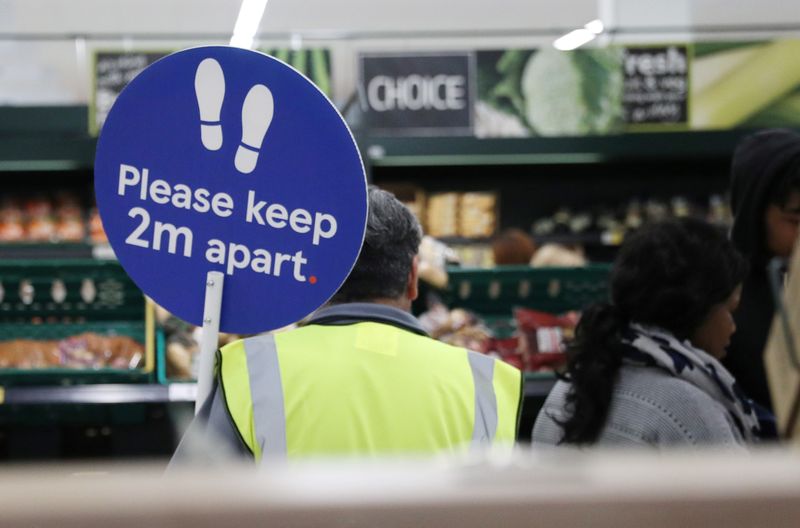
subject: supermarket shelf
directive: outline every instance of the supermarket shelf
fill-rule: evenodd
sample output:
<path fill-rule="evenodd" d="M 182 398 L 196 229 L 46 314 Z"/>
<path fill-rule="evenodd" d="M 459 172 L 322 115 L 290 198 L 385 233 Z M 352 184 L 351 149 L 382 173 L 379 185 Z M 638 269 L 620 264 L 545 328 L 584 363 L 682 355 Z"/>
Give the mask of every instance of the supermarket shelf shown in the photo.
<path fill-rule="evenodd" d="M 443 236 L 439 237 L 434 237 L 438 240 L 447 245 L 484 245 L 491 244 L 493 239 L 490 237 L 470 237 L 448 236 Z"/>
<path fill-rule="evenodd" d="M 366 159 L 374 166 L 393 167 L 416 166 L 516 165 L 559 164 L 583 164 L 668 159 L 693 159 L 698 160 L 729 159 L 739 139 L 752 131 L 747 129 L 712 131 L 633 133 L 603 136 L 569 137 L 541 137 L 482 139 L 471 137 L 373 137 L 362 135 L 358 141 Z"/>
<path fill-rule="evenodd" d="M 112 260 L 116 258 L 112 249 L 108 244 L 96 245 L 85 243 L 5 243 L 0 245 L 0 259 L 85 259 Z"/>
<path fill-rule="evenodd" d="M 114 404 L 180 402 L 194 402 L 196 395 L 196 383 L 175 383 L 168 385 L 104 384 L 73 386 L 46 386 L 10 387 L 3 390 L 2 404 L 9 405 L 85 404 Z"/>
<path fill-rule="evenodd" d="M 5 136 L 0 144 L 0 171 L 14 172 L 37 171 L 66 171 L 87 170 L 93 167 L 96 142 L 95 138 L 83 137 L 72 137 L 52 136 L 44 135 L 33 137 L 22 135 Z"/>
<path fill-rule="evenodd" d="M 664 159 L 728 159 L 739 139 L 751 131 L 746 128 L 722 131 L 658 132 L 576 137 L 481 138 L 472 137 L 377 137 L 363 131 L 358 133 L 358 143 L 368 164 L 385 167 L 491 165 L 582 164 L 624 161 Z M 44 107 L 0 107 L 0 172 L 39 171 L 64 171 L 87 170 L 93 167 L 97 140 L 88 134 L 88 112 L 85 105 Z"/>
<path fill-rule="evenodd" d="M 25 107 L 0 107 L 0 172 L 47 171 L 70 171 L 92 169 L 97 139 L 88 136 L 87 109 L 82 105 L 69 106 Z"/>
<path fill-rule="evenodd" d="M 550 243 L 568 245 L 577 245 L 597 247 L 617 247 L 621 246 L 625 239 L 627 233 L 623 232 L 604 231 L 599 233 L 597 232 L 581 234 L 531 235 L 535 242 L 539 245 Z M 722 232 L 726 232 L 731 228 L 728 226 L 717 226 Z"/>
<path fill-rule="evenodd" d="M 2 397 L 0 404 L 11 405 L 93 404 L 163 403 L 168 402 L 194 402 L 197 394 L 196 383 L 173 383 L 168 385 L 106 384 L 71 386 L 42 386 L 10 387 L 0 390 Z M 525 377 L 524 395 L 528 397 L 543 398 L 549 393 L 556 380 L 552 374 L 528 373 Z"/>
<path fill-rule="evenodd" d="M 597 246 L 612 247 L 617 247 L 621 245 L 624 239 L 624 234 L 609 232 L 601 233 L 574 234 L 552 235 L 532 235 L 537 244 L 541 245 L 549 243 L 567 245 Z"/>
<path fill-rule="evenodd" d="M 616 247 L 620 246 L 624 239 L 624 234 L 608 232 L 600 233 L 572 234 L 542 235 L 537 235 L 533 234 L 532 237 L 539 245 L 550 243 L 568 245 L 578 245 L 601 246 Z M 453 246 L 487 245 L 492 243 L 493 238 L 473 238 L 450 236 L 445 237 L 435 237 L 440 241 L 448 245 Z"/>
<path fill-rule="evenodd" d="M 36 135 L 44 134 L 77 137 L 84 135 L 88 136 L 88 111 L 86 105 L 70 105 L 60 106 L 55 105 L 51 106 L 0 106 L 0 134 L 15 135 L 23 134 Z"/>

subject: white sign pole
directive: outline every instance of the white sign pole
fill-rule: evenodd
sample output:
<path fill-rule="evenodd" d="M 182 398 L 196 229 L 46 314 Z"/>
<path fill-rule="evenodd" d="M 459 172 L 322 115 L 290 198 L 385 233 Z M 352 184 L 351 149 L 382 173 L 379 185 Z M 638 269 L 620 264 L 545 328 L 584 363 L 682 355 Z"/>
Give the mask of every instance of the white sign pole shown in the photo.
<path fill-rule="evenodd" d="M 201 336 L 196 399 L 195 404 L 195 415 L 211 392 L 214 371 L 214 359 L 218 344 L 222 295 L 224 280 L 223 273 L 216 271 L 207 272 L 202 332 Z"/>

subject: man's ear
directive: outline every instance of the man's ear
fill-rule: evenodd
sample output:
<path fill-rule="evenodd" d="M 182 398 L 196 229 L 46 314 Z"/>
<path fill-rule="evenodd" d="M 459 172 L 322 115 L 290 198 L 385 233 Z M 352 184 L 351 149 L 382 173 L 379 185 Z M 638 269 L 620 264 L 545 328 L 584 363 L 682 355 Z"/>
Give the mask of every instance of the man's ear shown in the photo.
<path fill-rule="evenodd" d="M 412 264 L 408 279 L 406 294 L 409 301 L 413 301 L 416 300 L 419 294 L 418 288 L 419 272 L 419 256 L 415 255 L 412 261 Z"/>

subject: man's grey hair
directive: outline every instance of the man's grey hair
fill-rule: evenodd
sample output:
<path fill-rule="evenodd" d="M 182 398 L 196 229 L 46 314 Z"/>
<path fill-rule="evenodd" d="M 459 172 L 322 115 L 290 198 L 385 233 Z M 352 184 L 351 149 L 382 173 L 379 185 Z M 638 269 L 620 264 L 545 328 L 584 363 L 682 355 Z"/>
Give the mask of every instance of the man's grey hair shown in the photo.
<path fill-rule="evenodd" d="M 369 213 L 364 243 L 358 259 L 349 277 L 332 299 L 332 303 L 367 301 L 378 299 L 395 299 L 401 297 L 405 291 L 413 260 L 418 252 L 422 236 L 422 230 L 420 224 L 411 212 L 389 192 L 370 186 L 368 191 L 369 205 Z"/>

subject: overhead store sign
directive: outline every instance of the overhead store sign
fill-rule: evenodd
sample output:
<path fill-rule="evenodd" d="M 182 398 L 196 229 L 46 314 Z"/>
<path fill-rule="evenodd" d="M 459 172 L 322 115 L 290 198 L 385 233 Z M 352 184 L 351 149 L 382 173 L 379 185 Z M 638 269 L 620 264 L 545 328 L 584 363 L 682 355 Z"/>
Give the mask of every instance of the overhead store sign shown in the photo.
<path fill-rule="evenodd" d="M 466 53 L 450 54 L 398 55 L 361 55 L 359 91 L 362 108 L 365 112 L 367 125 L 371 130 L 410 134 L 470 134 L 472 130 L 473 82 L 472 55 Z"/>
<path fill-rule="evenodd" d="M 553 48 L 480 50 L 460 53 L 364 54 L 359 57 L 358 95 L 365 114 L 363 126 L 374 134 L 437 135 L 475 135 L 479 137 L 567 136 L 602 135 L 635 131 L 728 129 L 738 127 L 800 127 L 800 39 L 767 41 L 649 44 L 580 49 L 566 53 Z M 166 53 L 154 51 L 97 51 L 94 63 L 94 95 L 90 105 L 90 128 L 96 133 L 120 91 L 137 73 Z M 330 54 L 324 49 L 276 50 L 269 53 L 297 68 L 329 94 L 332 76 Z"/>
<path fill-rule="evenodd" d="M 128 83 L 147 67 L 175 50 L 144 51 L 122 50 L 95 51 L 92 86 L 92 99 L 89 106 L 89 126 L 91 135 L 97 135 L 116 99 Z M 331 67 L 329 49 L 316 48 L 292 50 L 284 48 L 260 50 L 290 65 L 310 79 L 327 95 L 331 96 Z"/>
<path fill-rule="evenodd" d="M 470 133 L 480 137 L 574 136 L 603 135 L 640 131 L 728 129 L 738 127 L 800 127 L 800 39 L 768 41 L 649 44 L 587 48 L 566 52 L 547 47 L 536 49 L 501 49 L 452 54 L 425 53 L 390 55 L 361 55 L 360 63 L 359 97 L 366 114 L 364 126 L 374 133 L 396 133 L 419 135 L 452 135 Z M 468 101 L 471 111 L 461 106 Z"/>
<path fill-rule="evenodd" d="M 692 129 L 726 129 L 738 127 L 800 127 L 800 39 L 787 39 L 768 42 L 719 42 L 697 43 L 692 46 L 690 105 L 690 124 Z"/>
<path fill-rule="evenodd" d="M 598 135 L 622 132 L 624 126 L 622 97 L 623 91 L 622 56 L 621 48 L 594 48 L 565 52 L 549 47 L 540 49 L 487 50 L 477 53 L 480 92 L 476 116 L 476 135 L 483 137 L 568 136 Z"/>
<path fill-rule="evenodd" d="M 89 124 L 92 135 L 96 135 L 100 129 L 120 92 L 143 70 L 148 66 L 169 53 L 169 51 L 136 52 L 110 51 L 97 51 L 94 57 L 94 73 L 92 100 L 89 108 L 90 114 Z"/>
<path fill-rule="evenodd" d="M 258 52 L 228 47 L 201 47 L 175 53 L 159 60 L 137 75 L 119 95 L 105 122 L 98 143 L 95 165 L 95 191 L 103 224 L 119 261 L 140 288 L 172 313 L 194 324 L 202 325 L 206 272 L 217 271 L 226 274 L 220 329 L 227 332 L 252 333 L 281 327 L 302 319 L 327 301 L 346 279 L 357 257 L 363 240 L 367 213 L 366 180 L 363 166 L 352 135 L 335 107 L 307 78 L 282 62 Z"/>
<path fill-rule="evenodd" d="M 624 76 L 623 107 L 625 122 L 630 125 L 663 124 L 687 124 L 688 116 L 689 61 L 687 46 L 653 46 L 651 47 L 627 47 L 623 49 L 622 62 Z"/>

